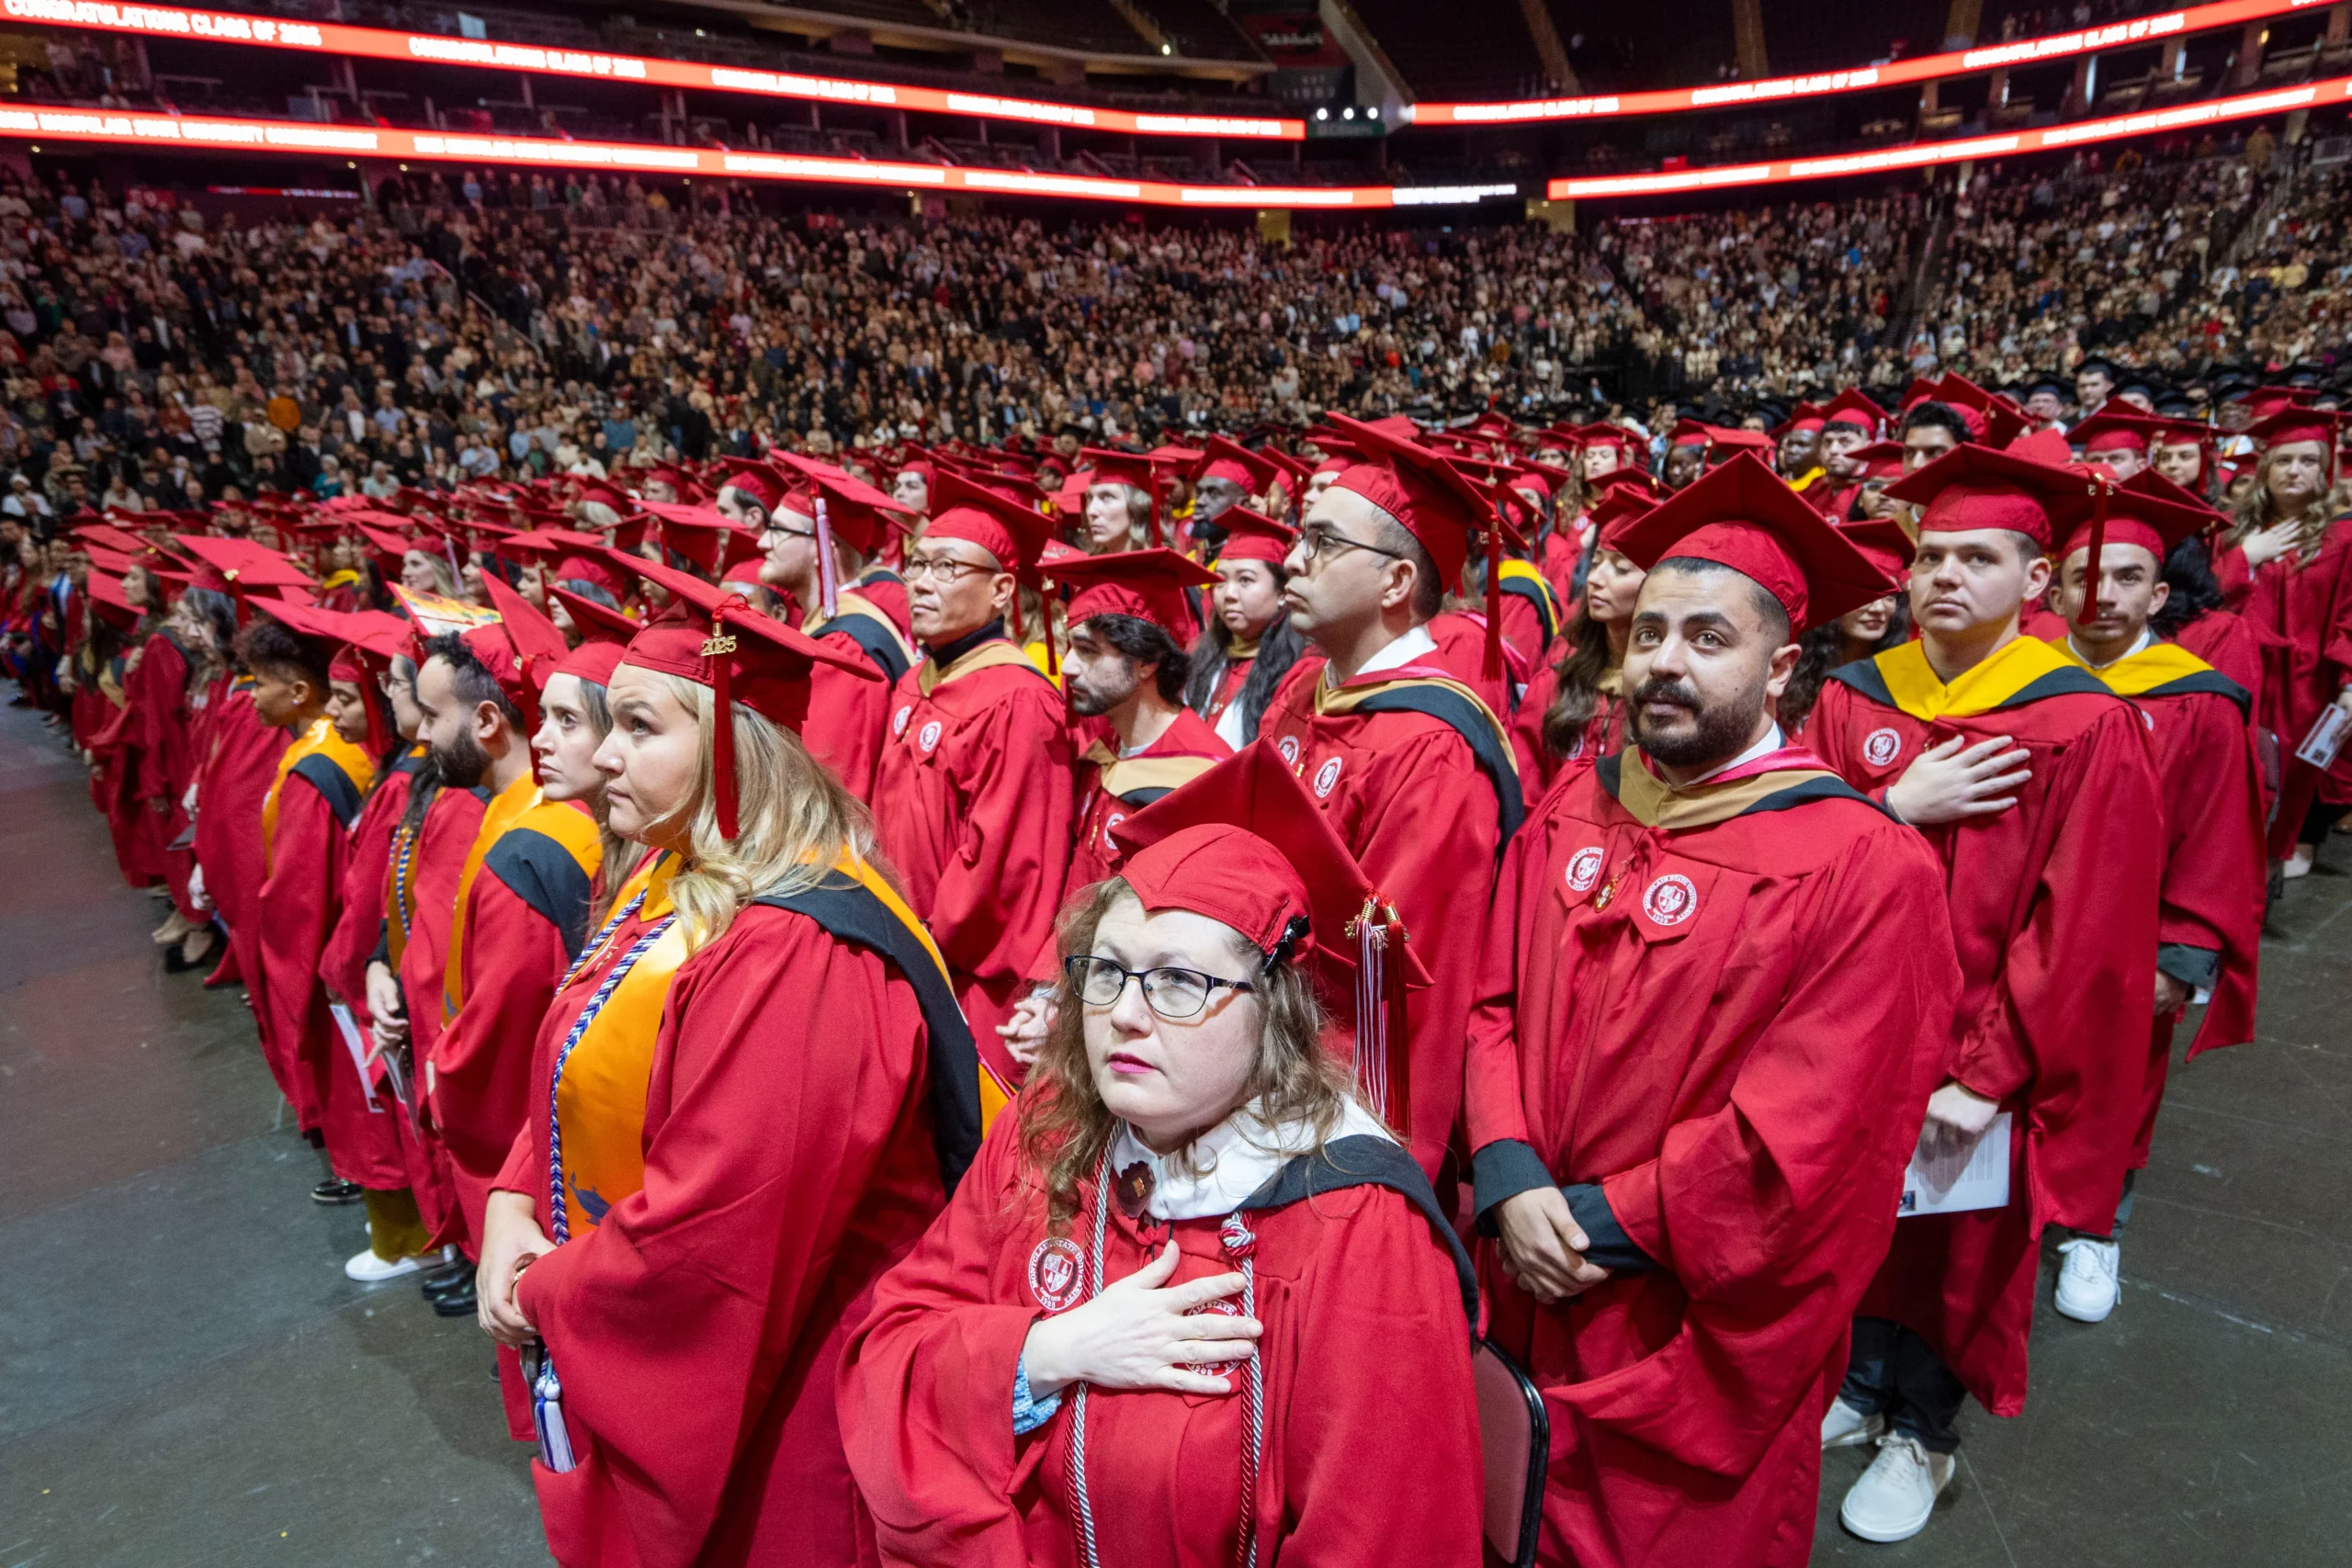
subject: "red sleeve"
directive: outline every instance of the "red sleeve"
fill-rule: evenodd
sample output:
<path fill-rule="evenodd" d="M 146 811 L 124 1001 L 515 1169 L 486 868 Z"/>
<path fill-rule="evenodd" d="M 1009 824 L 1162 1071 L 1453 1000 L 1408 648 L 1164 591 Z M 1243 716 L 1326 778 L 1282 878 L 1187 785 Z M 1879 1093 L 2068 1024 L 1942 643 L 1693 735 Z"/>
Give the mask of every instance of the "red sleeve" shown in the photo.
<path fill-rule="evenodd" d="M 1717 1475 L 1746 1474 L 1814 1391 L 1892 1236 L 1902 1172 L 1916 1145 L 1928 1095 L 1938 1081 L 1961 982 L 1938 863 L 1922 840 L 1893 828 L 1855 835 L 1843 857 L 1816 874 L 1789 995 L 1742 1058 L 1727 1100 L 1713 1113 L 1671 1123 L 1657 1157 L 1602 1181 L 1610 1209 L 1631 1239 L 1675 1278 L 1690 1298 L 1674 1338 L 1659 1352 L 1569 1395 L 1585 1415 Z"/>
<path fill-rule="evenodd" d="M 434 1111 L 452 1156 L 465 1170 L 486 1177 L 504 1162 L 516 1130 L 527 1120 L 532 1044 L 568 961 L 562 933 L 547 919 L 486 868 L 474 877 L 465 934 L 465 1002 L 431 1045 Z"/>
<path fill-rule="evenodd" d="M 2027 1092 L 2037 1226 L 2050 1220 L 2098 1235 L 2110 1226 L 2127 1148 L 2136 1130 L 2143 1060 L 2138 1052 L 2116 1049 L 2117 1041 L 2143 1039 L 2152 1025 L 2162 807 L 2138 710 L 2120 700 L 2045 764 L 2057 773 L 2050 795 L 2077 808 L 2061 811 L 2024 918 L 2013 926 L 1996 985 L 1981 1016 L 1962 1023 L 1952 1076 L 1979 1094 L 2004 1100 Z"/>
<path fill-rule="evenodd" d="M 2227 607 L 2233 611 L 2242 611 L 2253 589 L 2253 574 L 2241 547 L 2232 543 L 2222 547 L 2212 554 L 2211 567 Z"/>
<path fill-rule="evenodd" d="M 1551 823 L 1547 818 L 1531 818 L 1507 849 L 1487 921 L 1476 988 L 1466 1033 L 1464 1114 L 1470 1153 L 1498 1141 L 1532 1142 L 1527 1125 L 1516 1033 L 1516 1007 L 1521 935 L 1533 920 L 1534 901 L 1544 896 Z"/>
<path fill-rule="evenodd" d="M 2179 705 L 2163 758 L 2169 844 L 2163 874 L 2157 942 L 2202 949 L 2220 954 L 2220 974 L 2190 1053 L 2251 1040 L 2261 928 L 2267 899 L 2267 864 L 2257 764 L 2248 731 L 2234 704 L 2216 695 L 2193 697 Z"/>
<path fill-rule="evenodd" d="M 1411 1150 L 1434 1179 L 1451 1140 L 1463 1090 L 1464 1030 L 1478 979 L 1481 942 L 1500 845 L 1496 791 L 1460 737 L 1450 729 L 1434 729 L 1402 748 L 1357 829 L 1357 860 L 1369 879 L 1394 899 L 1433 985 L 1408 995 L 1410 1031 Z"/>
<path fill-rule="evenodd" d="M 289 773 L 281 789 L 271 857 L 272 870 L 260 887 L 256 915 L 263 932 L 258 950 L 265 976 L 256 1023 L 285 1061 L 292 1061 L 304 1030 L 322 957 L 338 909 L 349 840 L 324 797 L 298 773 Z"/>
<path fill-rule="evenodd" d="M 614 1204 L 599 1226 L 540 1258 L 522 1278 L 519 1299 L 564 1374 L 565 1400 L 589 1431 L 646 1568 L 698 1562 L 718 1519 L 725 1486 L 826 1283 L 836 1241 L 854 1218 L 921 1080 L 922 1032 L 910 990 L 887 980 L 883 959 L 832 941 L 798 915 L 753 908 L 680 970 L 668 999 L 649 1087 L 643 1189 Z"/>
<path fill-rule="evenodd" d="M 1022 694 L 988 710 L 981 733 L 959 736 L 956 784 L 967 802 L 964 837 L 941 867 L 928 926 L 950 966 L 985 979 L 1021 975 L 1049 941 L 1067 874 L 1073 830 L 1070 746 L 1057 694 L 1025 677 Z"/>
<path fill-rule="evenodd" d="M 840 1417 L 849 1460 L 888 1561 L 981 1568 L 1028 1568 L 1022 1517 L 1013 1498 L 1060 1427 L 1052 1424 L 1020 1438 L 1012 1431 L 1013 1377 L 1037 1310 L 1021 1301 L 1001 1299 L 991 1281 L 1018 1191 L 1015 1117 L 1001 1116 L 955 1198 L 911 1253 L 878 1282 L 872 1310 L 845 1349 L 840 1393 Z"/>
<path fill-rule="evenodd" d="M 1274 1557 L 1287 1568 L 1356 1568 L 1369 1561 L 1470 1568 L 1481 1562 L 1483 1474 L 1469 1330 L 1453 1269 L 1419 1213 L 1392 1192 L 1369 1190 L 1337 1244 L 1325 1249 L 1313 1289 L 1297 1303 L 1296 1337 L 1286 1359 L 1296 1370 L 1283 1399 L 1283 1517 Z"/>

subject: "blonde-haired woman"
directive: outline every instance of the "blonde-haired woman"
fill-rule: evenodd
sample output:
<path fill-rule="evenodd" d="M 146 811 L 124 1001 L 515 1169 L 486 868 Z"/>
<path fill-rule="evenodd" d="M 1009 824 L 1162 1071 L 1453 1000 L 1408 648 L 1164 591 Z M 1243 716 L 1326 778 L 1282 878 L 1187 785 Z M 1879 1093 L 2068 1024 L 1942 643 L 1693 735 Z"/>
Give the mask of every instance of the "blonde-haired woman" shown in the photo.
<path fill-rule="evenodd" d="M 832 1392 L 842 1337 L 863 1314 L 873 1280 L 912 1245 L 968 1163 L 979 1138 L 976 1056 L 935 953 L 871 858 L 865 813 L 797 739 L 815 664 L 865 665 L 727 602 L 701 607 L 716 619 L 650 626 L 632 641 L 605 690 L 614 727 L 594 753 L 613 830 L 663 852 L 641 871 L 558 993 L 537 1039 L 533 1118 L 490 1200 L 478 1288 L 484 1328 L 526 1352 L 542 1441 L 535 1475 L 551 1551 L 562 1564 L 846 1564 L 861 1560 L 861 1521 L 838 1433 Z"/>
<path fill-rule="evenodd" d="M 2291 879 L 2309 873 L 2316 847 L 2352 804 L 2352 743 L 2342 748 L 2332 765 L 2323 770 L 2293 755 L 2331 704 L 2352 710 L 2352 532 L 2335 513 L 2328 500 L 2335 477 L 2335 430 L 2343 416 L 2330 411 L 2294 409 L 2270 417 L 2247 432 L 2265 445 L 2250 489 L 2235 506 L 2236 519 L 2217 553 L 2213 566 L 2229 608 L 2245 617 L 2267 645 L 2258 716 L 2277 737 L 2284 765 L 2280 796 L 2271 829 L 2270 855 Z"/>
<path fill-rule="evenodd" d="M 943 1568 L 1377 1562 L 1466 1568 L 1480 1560 L 1481 1469 L 1471 1365 L 1476 1285 L 1419 1167 L 1324 1048 L 1324 1014 L 1311 976 L 1349 953 L 1366 883 L 1280 758 L 1260 742 L 1113 829 L 1134 852 L 1065 917 L 1057 1012 L 1014 1112 L 994 1128 L 967 1184 L 911 1256 L 879 1282 L 873 1316 L 852 1339 L 840 1391 L 843 1434 L 886 1562 Z"/>

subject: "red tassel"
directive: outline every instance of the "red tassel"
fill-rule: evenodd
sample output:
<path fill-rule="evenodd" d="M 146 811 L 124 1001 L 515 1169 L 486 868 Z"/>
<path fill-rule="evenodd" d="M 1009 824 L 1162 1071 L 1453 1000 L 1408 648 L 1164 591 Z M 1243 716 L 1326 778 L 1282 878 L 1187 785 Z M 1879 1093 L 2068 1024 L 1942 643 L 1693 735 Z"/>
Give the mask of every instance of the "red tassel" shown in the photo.
<path fill-rule="evenodd" d="M 2106 522 L 2108 514 L 2109 483 L 2103 475 L 2093 476 L 2094 511 L 2088 548 L 2083 601 L 2075 621 L 2078 626 L 2089 626 L 2097 619 L 2097 604 L 2100 581 Z"/>
<path fill-rule="evenodd" d="M 1498 510 L 1490 510 L 1486 534 L 1487 563 L 1485 610 L 1487 620 L 1483 674 L 1488 682 L 1499 681 L 1504 673 L 1500 624 L 1501 597 L 1500 569 L 1503 559 Z"/>
<path fill-rule="evenodd" d="M 701 647 L 700 655 L 712 660 L 712 685 L 714 693 L 714 787 L 718 830 L 723 840 L 732 841 L 739 834 L 738 803 L 729 657 L 738 648 L 738 640 L 725 629 L 729 606 L 721 605 L 714 614 L 713 633 Z"/>

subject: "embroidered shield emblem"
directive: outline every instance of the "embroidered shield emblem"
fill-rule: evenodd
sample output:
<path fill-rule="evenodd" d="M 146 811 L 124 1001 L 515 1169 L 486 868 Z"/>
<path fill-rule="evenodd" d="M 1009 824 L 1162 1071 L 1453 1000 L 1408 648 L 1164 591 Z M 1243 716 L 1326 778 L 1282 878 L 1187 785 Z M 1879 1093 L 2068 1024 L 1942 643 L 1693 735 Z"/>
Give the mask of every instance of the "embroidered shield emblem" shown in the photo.
<path fill-rule="evenodd" d="M 1040 1242 L 1033 1251 L 1028 1267 L 1028 1281 L 1033 1294 L 1039 1305 L 1051 1314 L 1064 1311 L 1077 1303 L 1084 1290 L 1085 1258 L 1075 1242 L 1066 1237 L 1052 1237 Z"/>
<path fill-rule="evenodd" d="M 1335 757 L 1326 760 L 1314 775 L 1314 787 L 1318 798 L 1328 798 L 1341 773 L 1343 763 L 1342 759 Z"/>
<path fill-rule="evenodd" d="M 900 707 L 894 716 L 892 722 L 892 731 L 894 738 L 903 735 L 911 715 L 911 704 Z"/>
<path fill-rule="evenodd" d="M 1295 736 L 1284 736 L 1277 743 L 1277 750 L 1286 763 L 1295 767 L 1298 763 L 1301 747 L 1298 738 Z"/>
<path fill-rule="evenodd" d="M 921 750 L 926 753 L 931 752 L 937 745 L 943 732 L 943 727 L 939 721 L 933 720 L 925 724 L 918 734 L 918 743 Z"/>
<path fill-rule="evenodd" d="M 1692 882 L 1686 876 L 1670 873 L 1652 882 L 1644 894 L 1643 908 L 1651 921 L 1662 928 L 1680 925 L 1695 913 L 1697 894 Z"/>
<path fill-rule="evenodd" d="M 1578 851 L 1570 858 L 1566 869 L 1566 882 L 1570 890 L 1579 895 L 1590 890 L 1598 880 L 1605 861 L 1604 851 L 1597 846 L 1589 846 Z"/>
<path fill-rule="evenodd" d="M 1893 728 L 1880 728 L 1869 733 L 1863 742 L 1863 754 L 1867 762 L 1873 767 L 1885 767 L 1897 757 L 1901 750 L 1901 736 Z"/>

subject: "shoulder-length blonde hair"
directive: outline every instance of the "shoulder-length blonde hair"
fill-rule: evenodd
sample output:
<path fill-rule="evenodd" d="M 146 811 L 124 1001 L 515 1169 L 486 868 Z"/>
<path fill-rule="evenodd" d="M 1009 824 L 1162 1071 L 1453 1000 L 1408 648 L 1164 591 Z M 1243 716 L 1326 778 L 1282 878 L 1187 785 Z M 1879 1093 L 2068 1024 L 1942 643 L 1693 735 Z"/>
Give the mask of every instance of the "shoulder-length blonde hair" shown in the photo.
<path fill-rule="evenodd" d="M 2257 462 L 2252 484 L 2234 506 L 2234 520 L 2226 536 L 2228 543 L 2239 543 L 2251 532 L 2290 521 L 2297 525 L 2295 554 L 2298 565 L 2307 564 L 2319 553 L 2332 523 L 2334 484 L 2323 485 L 2308 503 L 2291 515 L 2274 516 L 2269 486 L 2277 448 L 2264 450 Z"/>
<path fill-rule="evenodd" d="M 1023 1187 L 1043 1190 L 1050 1232 L 1063 1235 L 1079 1210 L 1079 1182 L 1091 1178 L 1114 1134 L 1118 1119 L 1102 1102 L 1089 1062 L 1084 1037 L 1084 1009 L 1065 970 L 1057 976 L 1056 1018 L 1016 1103 Z M 1259 1007 L 1261 1032 L 1257 1061 L 1242 1090 L 1239 1104 L 1256 1103 L 1270 1126 L 1309 1126 L 1317 1153 L 1340 1123 L 1350 1094 L 1348 1075 L 1323 1047 L 1326 1019 L 1311 983 L 1294 962 L 1285 961 L 1268 974 L 1257 973 L 1265 954 L 1237 936 L 1234 957 L 1249 969 L 1253 991 L 1240 1001 Z M 1114 876 L 1090 888 L 1066 910 L 1057 930 L 1061 956 L 1091 953 L 1099 922 L 1118 897 L 1134 896 L 1126 881 Z"/>
<path fill-rule="evenodd" d="M 796 735 L 740 704 L 733 706 L 738 834 L 731 841 L 718 832 L 715 783 L 714 690 L 679 675 L 659 673 L 662 686 L 697 718 L 700 748 L 695 785 L 680 814 L 686 819 L 689 845 L 684 861 L 669 891 L 692 952 L 723 936 L 737 914 L 763 894 L 805 890 L 817 885 L 844 855 L 875 861 L 873 825 L 865 808 L 824 766 L 812 758 Z"/>

